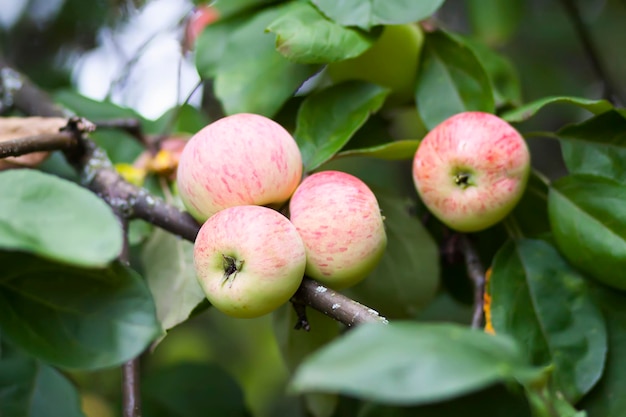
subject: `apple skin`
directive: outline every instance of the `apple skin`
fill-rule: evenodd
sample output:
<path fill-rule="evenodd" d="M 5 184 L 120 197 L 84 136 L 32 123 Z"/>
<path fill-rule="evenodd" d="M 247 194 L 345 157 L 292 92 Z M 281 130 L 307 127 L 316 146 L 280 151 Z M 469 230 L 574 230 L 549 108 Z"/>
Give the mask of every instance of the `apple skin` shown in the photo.
<path fill-rule="evenodd" d="M 183 51 L 186 52 L 193 50 L 197 39 L 207 25 L 211 24 L 219 19 L 220 15 L 219 11 L 215 7 L 207 5 L 199 5 L 193 10 L 186 23 L 185 28 L 185 32 L 183 42 Z"/>
<path fill-rule="evenodd" d="M 198 280 L 208 299 L 215 308 L 230 316 L 240 318 L 253 318 L 267 314 L 286 302 L 293 296 L 302 281 L 306 264 L 306 256 L 304 244 L 294 225 L 285 216 L 270 208 L 259 206 L 237 206 L 222 210 L 207 220 L 201 228 L 194 244 L 194 265 Z"/>
<path fill-rule="evenodd" d="M 526 143 L 521 135 L 505 121 L 492 114 L 480 112 L 463 112 L 449 118 L 431 130 L 421 142 L 413 161 L 413 177 L 416 188 L 426 207 L 440 220 L 452 229 L 462 232 L 475 232 L 488 228 L 505 218 L 519 201 L 525 189 L 530 169 L 530 154 Z"/>
<path fill-rule="evenodd" d="M 290 218 L 303 239 L 307 254 L 306 275 L 334 289 L 340 289 L 350 287 L 363 279 L 376 267 L 384 252 L 387 241 L 383 220 L 376 197 L 366 184 L 358 178 L 344 172 L 328 170 L 315 173 L 303 180 L 290 200 Z"/>
<path fill-rule="evenodd" d="M 386 25 L 380 37 L 373 46 L 357 57 L 329 64 L 327 70 L 331 79 L 336 83 L 346 80 L 362 80 L 390 88 L 392 91 L 389 97 L 390 102 L 403 103 L 413 100 L 419 60 L 424 40 L 424 33 L 417 24 Z"/>
<path fill-rule="evenodd" d="M 229 207 L 241 205 L 267 205 L 277 207 L 288 200 L 300 182 L 302 175 L 302 158 L 298 147 L 292 136 L 281 125 L 266 117 L 254 114 L 242 113 L 222 118 L 208 125 L 193 136 L 184 148 L 180 156 L 177 173 L 177 183 L 182 202 L 193 217 L 202 222 L 220 210 Z"/>

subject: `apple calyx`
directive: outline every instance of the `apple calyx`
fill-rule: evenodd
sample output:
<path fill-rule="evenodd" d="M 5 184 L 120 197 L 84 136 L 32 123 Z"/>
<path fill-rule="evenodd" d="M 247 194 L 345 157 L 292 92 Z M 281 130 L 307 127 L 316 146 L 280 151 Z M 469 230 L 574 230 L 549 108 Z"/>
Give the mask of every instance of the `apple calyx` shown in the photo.
<path fill-rule="evenodd" d="M 463 190 L 473 185 L 475 185 L 470 181 L 471 177 L 471 174 L 466 172 L 459 172 L 455 174 L 453 178 L 456 185 L 463 189 Z"/>
<path fill-rule="evenodd" d="M 237 274 L 242 268 L 245 261 L 243 260 L 238 260 L 231 256 L 222 254 L 223 260 L 224 275 L 222 283 L 223 286 L 227 281 L 231 285 Z"/>

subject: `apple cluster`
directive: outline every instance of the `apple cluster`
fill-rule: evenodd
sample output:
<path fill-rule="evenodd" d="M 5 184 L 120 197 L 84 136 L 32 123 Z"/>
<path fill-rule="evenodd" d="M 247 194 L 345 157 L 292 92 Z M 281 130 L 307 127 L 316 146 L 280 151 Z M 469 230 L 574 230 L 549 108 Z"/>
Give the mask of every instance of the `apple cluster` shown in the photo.
<path fill-rule="evenodd" d="M 303 166 L 300 151 L 292 135 L 276 122 L 261 115 L 243 113 L 225 117 L 208 125 L 191 138 L 181 153 L 177 173 L 177 180 L 180 196 L 189 213 L 202 224 L 194 245 L 194 265 L 199 282 L 210 302 L 219 310 L 234 317 L 250 318 L 266 314 L 288 301 L 297 290 L 305 274 L 332 288 L 339 289 L 356 284 L 371 272 L 382 256 L 387 242 L 382 216 L 375 195 L 360 179 L 341 171 L 319 171 L 302 180 Z M 281 212 L 288 208 L 288 217 Z"/>

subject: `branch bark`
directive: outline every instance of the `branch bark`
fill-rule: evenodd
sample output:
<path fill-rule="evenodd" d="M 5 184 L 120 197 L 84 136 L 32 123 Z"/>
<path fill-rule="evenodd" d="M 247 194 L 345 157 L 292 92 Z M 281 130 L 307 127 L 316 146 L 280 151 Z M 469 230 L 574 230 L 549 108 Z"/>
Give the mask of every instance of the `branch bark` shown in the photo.
<path fill-rule="evenodd" d="M 369 323 L 388 323 L 387 319 L 374 310 L 363 305 L 342 294 L 328 288 L 309 278 L 305 278 L 292 300 L 293 302 L 303 304 L 315 309 L 330 317 L 335 319 L 350 327 L 360 324 Z"/>
<path fill-rule="evenodd" d="M 485 270 L 480 259 L 477 251 L 467 235 L 460 235 L 460 249 L 463 255 L 468 275 L 474 286 L 474 308 L 471 326 L 474 328 L 482 328 L 484 324 L 483 310 L 484 304 L 485 278 Z"/>
<path fill-rule="evenodd" d="M 42 151 L 50 151 L 68 149 L 77 146 L 78 143 L 74 134 L 70 132 L 65 131 L 54 134 L 44 134 L 9 140 L 0 143 L 0 158 L 12 157 Z"/>
<path fill-rule="evenodd" d="M 140 384 L 139 362 L 141 358 L 137 357 L 127 362 L 122 365 L 122 390 L 123 396 L 122 401 L 123 417 L 142 417 L 141 405 Z"/>
<path fill-rule="evenodd" d="M 122 365 L 122 407 L 123 417 L 142 417 L 140 378 L 140 357 L 135 357 Z M 124 242 L 122 251 L 119 256 L 119 261 L 126 265 L 129 264 L 128 220 L 123 212 L 116 212 L 116 215 L 123 229 Z"/>

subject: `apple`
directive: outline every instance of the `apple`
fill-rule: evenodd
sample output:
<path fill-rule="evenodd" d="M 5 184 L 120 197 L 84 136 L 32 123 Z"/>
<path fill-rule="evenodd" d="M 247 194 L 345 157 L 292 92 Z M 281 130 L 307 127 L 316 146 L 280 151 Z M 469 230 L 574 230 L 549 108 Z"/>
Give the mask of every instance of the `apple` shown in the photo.
<path fill-rule="evenodd" d="M 220 15 L 219 11 L 214 7 L 209 5 L 198 5 L 192 12 L 186 22 L 183 43 L 183 51 L 186 52 L 193 50 L 197 39 L 206 26 L 218 20 Z"/>
<path fill-rule="evenodd" d="M 473 232 L 485 229 L 502 220 L 513 209 L 520 199 L 525 189 L 530 169 L 530 154 L 526 143 L 521 135 L 507 122 L 492 114 L 480 112 L 463 112 L 453 116 L 438 125 L 427 134 L 420 144 L 414 158 L 412 174 L 416 188 L 424 204 L 437 218 L 452 229 L 463 232 Z"/>
<path fill-rule="evenodd" d="M 366 277 L 376 266 L 384 253 L 387 241 L 383 220 L 376 197 L 366 184 L 358 178 L 345 172 L 329 170 L 315 173 L 305 178 L 296 190 L 290 201 L 290 219 L 302 237 L 307 253 L 306 275 L 334 289 L 346 288 L 357 283 Z"/>
<path fill-rule="evenodd" d="M 281 126 L 269 118 L 255 114 L 241 113 L 225 117 L 210 124 L 194 135 L 183 149 L 178 162 L 177 181 L 181 199 L 186 208 L 198 221 L 202 222 L 224 208 L 241 205 L 266 205 L 277 207 L 286 202 L 298 186 L 302 176 L 302 158 L 298 147 L 292 136 Z"/>
<path fill-rule="evenodd" d="M 424 40 L 424 35 L 420 27 L 416 24 L 386 25 L 380 37 L 373 46 L 357 57 L 327 65 L 327 71 L 331 79 L 336 83 L 346 80 L 361 80 L 387 87 L 392 90 L 389 100 L 399 103 L 404 103 L 413 100 L 419 60 Z"/>
<path fill-rule="evenodd" d="M 194 243 L 194 264 L 197 277 L 208 299 L 215 308 L 232 317 L 245 318 L 259 317 L 272 311 L 290 299 L 299 287 L 304 274 L 306 263 L 306 254 L 304 244 L 294 225 L 282 214 L 272 209 L 260 206 L 248 205 L 227 208 L 210 217 L 202 226 Z"/>
<path fill-rule="evenodd" d="M 104 397 L 94 392 L 84 392 L 80 394 L 81 405 L 81 409 L 86 417 L 113 417 L 116 415 L 110 403 L 108 403 Z"/>

